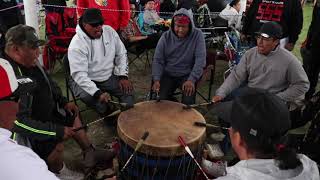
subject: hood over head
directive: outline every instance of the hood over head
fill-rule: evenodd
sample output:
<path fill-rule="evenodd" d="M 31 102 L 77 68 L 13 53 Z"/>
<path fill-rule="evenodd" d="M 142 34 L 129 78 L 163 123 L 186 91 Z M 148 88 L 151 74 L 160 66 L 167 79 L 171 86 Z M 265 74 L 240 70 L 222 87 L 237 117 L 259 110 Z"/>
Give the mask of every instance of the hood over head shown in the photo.
<path fill-rule="evenodd" d="M 180 9 L 174 13 L 174 14 L 172 18 L 171 27 L 171 31 L 176 35 L 174 31 L 174 27 L 175 19 L 176 16 L 181 16 L 183 15 L 188 17 L 190 21 L 189 28 L 190 26 L 190 30 L 188 34 L 189 35 L 191 34 L 195 27 L 193 19 L 193 15 L 191 14 L 189 10 L 182 8 Z"/>

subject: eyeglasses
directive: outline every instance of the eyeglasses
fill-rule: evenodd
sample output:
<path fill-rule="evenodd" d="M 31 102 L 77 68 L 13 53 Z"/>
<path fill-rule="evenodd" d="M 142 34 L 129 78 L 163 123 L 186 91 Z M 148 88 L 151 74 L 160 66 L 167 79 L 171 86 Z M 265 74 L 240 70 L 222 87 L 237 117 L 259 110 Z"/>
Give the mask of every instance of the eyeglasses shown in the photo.
<path fill-rule="evenodd" d="M 97 22 L 99 23 L 94 23 L 90 24 L 90 26 L 95 27 L 102 26 L 103 24 L 103 22 Z"/>
<path fill-rule="evenodd" d="M 267 38 L 260 35 L 258 35 L 254 38 L 256 38 L 256 40 L 271 41 L 274 39 L 271 37 Z"/>

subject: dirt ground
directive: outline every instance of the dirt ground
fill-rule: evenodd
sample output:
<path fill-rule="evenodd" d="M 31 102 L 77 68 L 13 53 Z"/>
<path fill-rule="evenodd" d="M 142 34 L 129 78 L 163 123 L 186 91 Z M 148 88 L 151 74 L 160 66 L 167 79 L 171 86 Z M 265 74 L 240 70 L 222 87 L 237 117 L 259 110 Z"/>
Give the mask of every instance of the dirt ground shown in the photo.
<path fill-rule="evenodd" d="M 146 56 L 144 56 L 140 59 L 138 59 L 130 65 L 129 73 L 129 77 L 134 86 L 135 94 L 135 101 L 139 102 L 148 100 L 148 94 L 150 89 L 151 77 L 151 69 L 149 65 L 145 63 L 146 61 Z M 88 135 L 91 140 L 96 146 L 101 148 L 105 147 L 109 143 L 111 143 L 114 137 L 117 137 L 116 127 L 107 124 L 102 122 L 92 126 L 87 129 Z M 74 141 L 70 140 L 65 143 L 65 151 L 64 155 L 65 159 L 67 165 L 76 170 L 81 170 L 82 164 L 82 156 L 81 151 L 79 147 Z M 216 88 L 220 85 L 223 80 L 222 76 L 227 67 L 227 63 L 223 61 L 217 61 L 217 67 L 215 75 L 215 79 L 212 91 L 213 94 Z M 52 75 L 62 89 L 64 94 L 66 94 L 65 87 L 64 74 L 63 69 L 60 64 L 56 64 L 56 67 Z M 99 118 L 97 114 L 92 110 L 88 110 L 81 113 L 84 124 L 85 123 L 91 122 Z M 208 112 L 206 108 L 198 108 L 198 111 L 203 114 L 208 123 L 214 121 L 214 117 Z M 208 82 L 205 82 L 202 86 L 198 88 L 207 98 L 208 95 Z M 80 109 L 86 109 L 86 106 L 79 101 L 77 102 L 80 103 Z M 197 96 L 197 102 L 204 102 L 204 100 Z M 133 59 L 133 55 L 129 54 L 129 59 Z"/>

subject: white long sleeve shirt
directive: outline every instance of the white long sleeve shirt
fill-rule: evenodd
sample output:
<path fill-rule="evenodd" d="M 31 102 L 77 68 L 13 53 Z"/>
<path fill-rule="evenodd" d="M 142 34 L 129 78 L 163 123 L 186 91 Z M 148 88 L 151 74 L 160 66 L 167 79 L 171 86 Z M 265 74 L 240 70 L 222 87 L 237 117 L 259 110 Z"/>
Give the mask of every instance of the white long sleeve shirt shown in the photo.
<path fill-rule="evenodd" d="M 110 26 L 106 25 L 103 26 L 103 31 L 102 36 L 98 39 L 92 39 L 83 31 L 79 25 L 78 25 L 76 29 L 76 34 L 73 38 L 69 46 L 68 52 L 68 56 L 70 68 L 71 75 L 74 81 L 84 90 L 89 94 L 93 96 L 95 92 L 99 90 L 99 89 L 94 82 L 102 82 L 108 80 L 112 73 L 117 76 L 128 76 L 128 65 L 127 52 L 125 47 L 119 37 L 116 31 L 111 28 Z"/>
<path fill-rule="evenodd" d="M 11 132 L 5 129 L 0 128 L 0 180 L 24 180 L 28 179 L 33 180 L 59 180 L 54 174 L 49 171 L 47 166 L 45 162 L 35 153 L 30 149 L 26 147 L 19 145 L 14 141 L 10 139 Z"/>

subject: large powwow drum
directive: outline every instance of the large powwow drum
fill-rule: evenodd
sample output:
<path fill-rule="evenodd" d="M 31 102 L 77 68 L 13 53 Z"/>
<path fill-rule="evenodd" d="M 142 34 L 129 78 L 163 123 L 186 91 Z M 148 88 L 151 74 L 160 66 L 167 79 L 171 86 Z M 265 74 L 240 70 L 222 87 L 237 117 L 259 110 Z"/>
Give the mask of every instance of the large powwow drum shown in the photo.
<path fill-rule="evenodd" d="M 206 122 L 200 113 L 193 109 L 183 110 L 183 104 L 169 101 L 150 101 L 136 104 L 133 108 L 120 114 L 118 121 L 118 132 L 121 143 L 119 159 L 120 168 L 122 168 L 134 150 L 139 140 L 144 133 L 148 131 L 149 135 L 139 150 L 137 154 L 133 157 L 128 165 L 121 174 L 122 179 L 138 179 L 151 180 L 166 179 L 170 180 L 195 179 L 197 167 L 194 162 L 179 143 L 178 136 L 182 136 L 197 159 L 201 158 L 203 146 L 203 142 L 205 138 L 205 128 L 200 128 L 194 125 L 194 121 Z"/>

